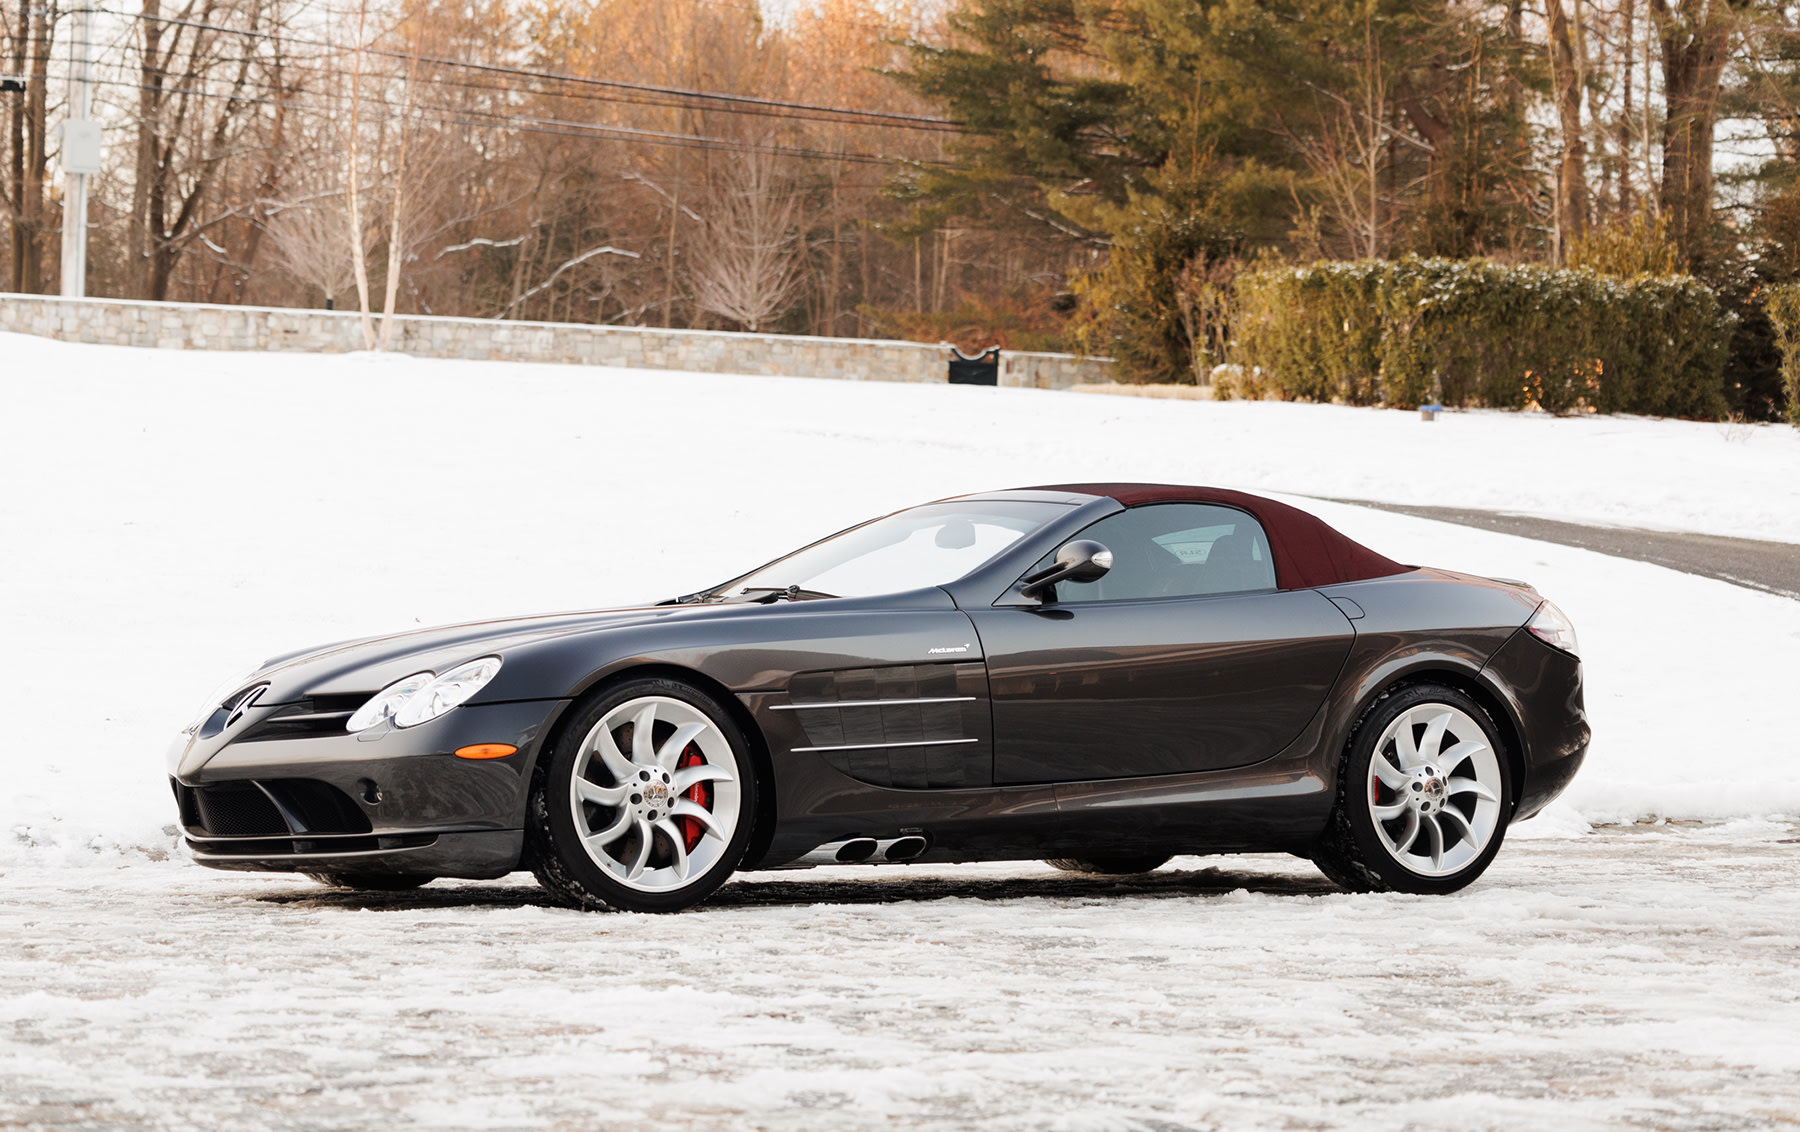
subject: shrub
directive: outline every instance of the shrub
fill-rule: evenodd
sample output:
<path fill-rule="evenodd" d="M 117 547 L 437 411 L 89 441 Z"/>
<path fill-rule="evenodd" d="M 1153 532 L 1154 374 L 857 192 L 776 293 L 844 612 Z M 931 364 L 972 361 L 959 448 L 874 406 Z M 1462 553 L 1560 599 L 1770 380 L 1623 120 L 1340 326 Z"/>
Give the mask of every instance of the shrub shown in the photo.
<path fill-rule="evenodd" d="M 1800 428 L 1800 283 L 1767 288 L 1763 296 L 1764 307 L 1776 331 L 1781 357 L 1781 374 L 1787 401 L 1787 415 L 1790 422 Z"/>
<path fill-rule="evenodd" d="M 1218 348 L 1228 340 L 1232 285 L 1239 269 L 1248 205 L 1273 187 L 1265 172 L 1253 166 L 1226 172 L 1206 150 L 1171 157 L 1117 204 L 1079 196 L 1058 198 L 1057 206 L 1091 228 L 1110 235 L 1111 251 L 1099 268 L 1075 273 L 1069 285 L 1079 304 L 1067 337 L 1082 353 L 1113 358 L 1115 380 L 1128 383 L 1195 383 L 1224 360 Z"/>
<path fill-rule="evenodd" d="M 1071 339 L 1086 354 L 1112 356 L 1118 380 L 1130 383 L 1195 383 L 1197 367 L 1219 359 L 1204 358 L 1204 333 L 1196 333 L 1196 298 L 1206 298 L 1206 283 L 1229 261 L 1230 242 L 1220 237 L 1210 217 L 1185 213 L 1154 200 L 1144 203 L 1133 200 L 1135 224 L 1122 225 L 1106 263 L 1098 270 L 1076 274 L 1070 284 L 1081 305 L 1071 325 Z"/>
<path fill-rule="evenodd" d="M 1263 383 L 1282 396 L 1365 404 L 1378 400 L 1384 328 L 1384 297 L 1391 283 L 1391 264 L 1379 261 L 1324 261 L 1303 267 L 1266 269 L 1239 276 L 1236 289 L 1237 303 L 1233 357 L 1251 376 L 1262 370 Z M 1229 396 L 1235 391 L 1222 388 L 1215 393 Z"/>
<path fill-rule="evenodd" d="M 1680 251 L 1669 234 L 1667 218 L 1656 216 L 1645 210 L 1610 224 L 1592 229 L 1586 235 L 1575 240 L 1569 250 L 1566 265 L 1571 268 L 1626 279 L 1647 275 L 1671 275 L 1679 273 Z"/>
<path fill-rule="evenodd" d="M 1715 418 L 1724 411 L 1723 366 L 1733 324 L 1706 287 L 1687 277 L 1646 275 L 1623 280 L 1588 271 L 1556 270 L 1483 261 L 1410 258 L 1398 261 L 1329 262 L 1254 272 L 1239 279 L 1236 360 L 1280 396 L 1409 407 L 1435 399 L 1449 405 L 1536 406 L 1557 413 L 1580 409 Z"/>

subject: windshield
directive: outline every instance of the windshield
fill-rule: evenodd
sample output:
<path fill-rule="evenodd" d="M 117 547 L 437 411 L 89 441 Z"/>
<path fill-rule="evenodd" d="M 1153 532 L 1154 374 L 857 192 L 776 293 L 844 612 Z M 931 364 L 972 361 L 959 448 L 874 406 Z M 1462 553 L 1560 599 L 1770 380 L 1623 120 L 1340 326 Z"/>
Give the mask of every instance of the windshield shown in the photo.
<path fill-rule="evenodd" d="M 968 575 L 1023 537 L 1069 511 L 1065 504 L 1015 501 L 955 501 L 912 508 L 847 531 L 777 561 L 714 593 L 715 600 L 753 600 L 793 589 L 793 597 L 849 597 L 901 592 L 944 584 Z"/>

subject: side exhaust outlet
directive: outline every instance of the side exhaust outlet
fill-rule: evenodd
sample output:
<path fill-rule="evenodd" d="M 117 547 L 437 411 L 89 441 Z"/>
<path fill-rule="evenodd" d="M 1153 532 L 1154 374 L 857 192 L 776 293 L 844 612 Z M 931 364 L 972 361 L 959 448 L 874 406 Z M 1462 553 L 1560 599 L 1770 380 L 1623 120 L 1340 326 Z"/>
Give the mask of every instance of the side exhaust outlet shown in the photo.
<path fill-rule="evenodd" d="M 821 865 L 844 864 L 876 864 L 909 862 L 925 854 L 932 847 L 929 834 L 909 833 L 893 838 L 856 837 L 822 844 L 795 860 L 776 868 L 807 868 Z"/>
<path fill-rule="evenodd" d="M 923 836 L 909 835 L 893 841 L 887 846 L 884 854 L 886 860 L 895 862 L 910 860 L 923 854 L 928 849 L 928 842 Z"/>
<path fill-rule="evenodd" d="M 835 860 L 840 863 L 858 863 L 869 860 L 878 850 L 878 842 L 869 838 L 859 838 L 844 842 L 835 852 Z"/>

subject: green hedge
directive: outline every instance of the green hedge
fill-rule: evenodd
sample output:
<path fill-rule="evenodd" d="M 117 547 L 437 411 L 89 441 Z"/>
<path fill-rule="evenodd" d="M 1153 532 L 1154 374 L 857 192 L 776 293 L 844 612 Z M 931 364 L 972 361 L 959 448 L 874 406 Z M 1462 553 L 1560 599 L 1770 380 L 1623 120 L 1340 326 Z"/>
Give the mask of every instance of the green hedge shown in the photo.
<path fill-rule="evenodd" d="M 1800 283 L 1768 288 L 1763 295 L 1763 303 L 1777 334 L 1777 340 L 1781 355 L 1781 373 L 1787 400 L 1787 415 L 1790 422 L 1800 428 Z"/>
<path fill-rule="evenodd" d="M 1446 405 L 1537 406 L 1555 413 L 1581 409 L 1716 419 L 1725 412 L 1723 369 L 1734 321 L 1705 286 L 1686 276 L 1644 276 L 1623 280 L 1588 272 L 1472 261 L 1409 258 L 1401 261 L 1326 262 L 1251 272 L 1238 279 L 1234 359 L 1247 375 L 1220 395 L 1264 395 L 1409 407 L 1437 399 Z"/>

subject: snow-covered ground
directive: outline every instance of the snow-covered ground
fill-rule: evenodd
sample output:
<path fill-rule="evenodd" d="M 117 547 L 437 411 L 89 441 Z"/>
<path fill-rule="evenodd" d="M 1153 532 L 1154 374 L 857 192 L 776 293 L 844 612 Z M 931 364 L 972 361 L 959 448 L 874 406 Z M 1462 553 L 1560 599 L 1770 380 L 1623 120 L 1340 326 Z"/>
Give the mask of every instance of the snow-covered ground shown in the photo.
<path fill-rule="evenodd" d="M 549 907 L 531 884 L 438 884 L 402 897 L 336 895 L 296 878 L 214 874 L 172 862 L 111 869 L 10 869 L 0 926 L 0 1127 L 295 1132 L 331 1129 L 753 1129 L 846 1132 L 894 1128 L 1136 1132 L 1290 1129 L 1544 1130 L 1792 1128 L 1800 1069 L 1794 1026 L 1800 966 L 1800 827 L 1744 822 L 1695 829 L 1615 827 L 1583 838 L 1510 843 L 1482 883 L 1452 899 L 1335 894 L 1305 863 L 1283 858 L 1186 859 L 1131 883 L 1069 876 L 1038 866 L 836 868 L 739 878 L 698 912 L 677 916 L 592 915 Z"/>
<path fill-rule="evenodd" d="M 0 710 L 26 737 L 7 762 L 8 792 L 0 797 L 0 860 L 94 860 L 93 847 L 168 847 L 172 814 L 160 752 L 215 685 L 271 654 L 319 642 L 490 615 L 591 607 L 685 593 L 870 515 L 950 493 L 1076 479 L 1142 479 L 1525 510 L 1600 520 L 1800 540 L 1800 432 L 1790 428 L 1487 413 L 1450 414 L 1428 426 L 1412 414 L 1298 404 L 1167 402 L 1022 391 L 350 356 L 157 352 L 0 336 L 0 581 Z M 1785 717 L 1800 659 L 1800 602 L 1574 549 L 1364 509 L 1297 500 L 1389 556 L 1532 581 L 1569 611 L 1582 635 L 1596 743 L 1568 801 L 1589 820 L 1800 813 L 1800 742 Z"/>
<path fill-rule="evenodd" d="M 1486 879 L 1449 900 L 1336 894 L 1306 863 L 1280 857 L 1189 859 L 1127 884 L 1017 865 L 749 874 L 684 917 L 593 916 L 551 908 L 525 877 L 376 898 L 330 893 L 298 878 L 209 873 L 168 854 L 176 841 L 160 752 L 217 681 L 272 654 L 316 642 L 481 616 L 616 604 L 692 590 L 868 515 L 960 491 L 1082 479 L 1169 480 L 1328 496 L 1477 507 L 1800 542 L 1800 433 L 1784 428 L 1460 412 L 1425 426 L 1413 415 L 1306 405 L 1157 402 L 1033 392 L 351 357 L 169 353 L 75 346 L 0 334 L 0 708 L 18 732 L 0 793 L 0 1127 L 294 1130 L 341 1128 L 973 1128 L 1135 1132 L 1271 1128 L 1766 1128 L 1794 1120 L 1800 931 L 1800 744 L 1788 722 L 1800 659 L 1800 602 L 1579 550 L 1342 505 L 1295 500 L 1394 558 L 1534 581 L 1580 628 L 1596 743 L 1565 804 L 1515 830 Z M 1588 825 L 1653 816 L 1714 820 L 1697 826 Z"/>

